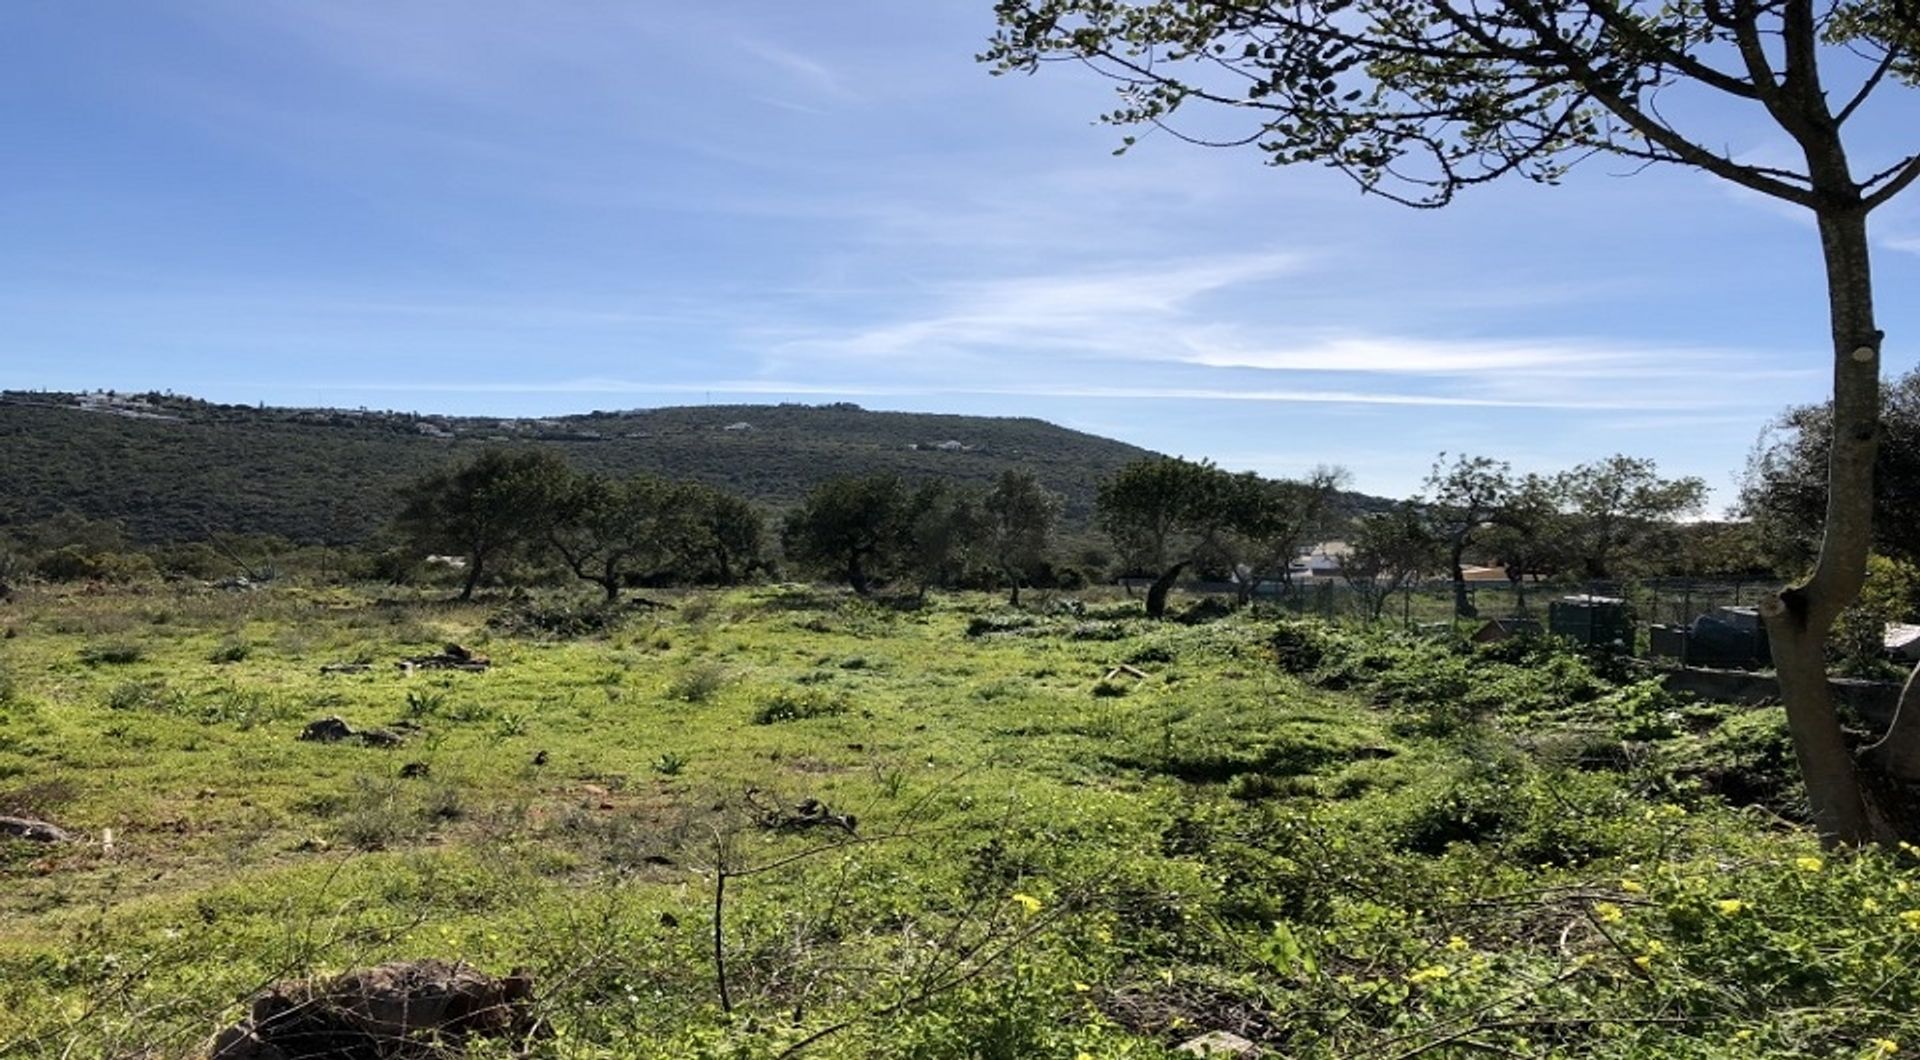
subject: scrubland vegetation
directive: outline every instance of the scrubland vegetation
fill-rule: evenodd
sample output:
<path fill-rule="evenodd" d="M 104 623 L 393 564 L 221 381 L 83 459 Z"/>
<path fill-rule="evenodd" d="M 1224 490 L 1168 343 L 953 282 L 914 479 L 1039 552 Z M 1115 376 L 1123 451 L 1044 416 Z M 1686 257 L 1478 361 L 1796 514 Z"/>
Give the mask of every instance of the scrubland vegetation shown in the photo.
<path fill-rule="evenodd" d="M 1539 641 L 1481 647 L 1241 613 L 1217 619 L 1176 593 L 1161 623 L 1125 597 L 1034 593 L 1020 612 L 979 594 L 879 601 L 791 586 L 654 594 L 673 607 L 602 610 L 546 594 L 460 605 L 388 591 L 281 586 L 265 592 L 25 590 L 0 611 L 0 812 L 53 819 L 81 836 L 73 845 L 0 840 L 0 1053 L 12 1056 L 191 1056 L 265 981 L 412 956 L 532 973 L 546 1035 L 526 1045 L 537 1056 L 1154 1057 L 1209 1030 L 1233 1031 L 1277 1056 L 1889 1056 L 1919 1041 L 1920 861 L 1906 848 L 1824 853 L 1811 835 L 1779 712 L 1711 706 L 1672 696 L 1632 671 Z M 400 737 L 398 746 L 300 741 L 305 724 L 329 716 Z M 404 670 L 395 664 L 453 641 L 492 659 L 485 672 Z"/>

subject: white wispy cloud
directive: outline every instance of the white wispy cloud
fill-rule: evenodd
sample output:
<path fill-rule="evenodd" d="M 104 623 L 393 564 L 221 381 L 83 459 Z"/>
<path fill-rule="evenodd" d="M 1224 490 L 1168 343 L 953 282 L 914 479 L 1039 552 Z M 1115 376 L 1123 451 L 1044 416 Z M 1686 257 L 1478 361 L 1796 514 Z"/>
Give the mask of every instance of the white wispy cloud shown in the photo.
<path fill-rule="evenodd" d="M 1078 350 L 1124 356 L 1144 353 L 1144 327 L 1159 333 L 1186 316 L 1191 302 L 1202 296 L 1250 282 L 1270 279 L 1298 268 L 1305 258 L 1296 253 L 1278 252 L 1179 261 L 1157 266 L 1142 266 L 940 284 L 928 292 L 933 303 L 924 313 L 892 321 L 844 329 L 820 329 L 775 341 L 773 350 L 788 356 L 882 358 L 986 348 Z"/>
<path fill-rule="evenodd" d="M 791 49 L 758 39 L 741 39 L 736 42 L 739 48 L 782 72 L 792 81 L 817 94 L 845 100 L 858 99 L 858 95 L 845 81 L 839 73 L 824 63 Z"/>
<path fill-rule="evenodd" d="M 709 382 L 667 383 L 609 378 L 583 378 L 557 381 L 445 381 L 315 382 L 304 384 L 306 389 L 443 393 L 732 395 L 846 397 L 1004 396 L 1139 401 L 1209 401 L 1284 404 L 1340 404 L 1420 407 L 1622 409 L 1641 407 L 1600 401 L 1571 402 L 1489 399 L 1426 394 L 1270 388 L 1104 386 L 1092 385 L 939 385 L 828 383 L 785 379 L 721 380 Z"/>
<path fill-rule="evenodd" d="M 1557 336 L 1440 337 L 1312 324 L 1316 289 L 1302 273 L 1325 271 L 1312 253 L 1277 251 L 989 280 L 936 283 L 921 290 L 918 310 L 876 322 L 745 334 L 742 345 L 762 350 L 766 375 L 787 378 L 859 364 L 896 381 L 938 375 L 944 386 L 965 375 L 1018 382 L 1022 393 L 1086 397 L 1113 396 L 1116 389 L 1081 385 L 1083 380 L 1126 380 L 1128 395 L 1184 399 L 1507 407 L 1687 409 L 1739 405 L 1765 382 L 1804 373 L 1761 367 L 1750 352 L 1625 339 Z M 1270 304 L 1250 312 L 1244 286 L 1257 283 L 1276 292 Z M 1295 310 L 1310 323 L 1291 323 Z"/>

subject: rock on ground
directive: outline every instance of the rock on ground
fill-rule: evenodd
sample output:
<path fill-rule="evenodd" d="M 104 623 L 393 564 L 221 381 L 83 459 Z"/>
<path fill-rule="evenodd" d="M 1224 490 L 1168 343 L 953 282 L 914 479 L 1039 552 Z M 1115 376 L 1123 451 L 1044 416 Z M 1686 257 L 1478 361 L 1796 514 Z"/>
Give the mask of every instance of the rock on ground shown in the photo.
<path fill-rule="evenodd" d="M 6 816 L 0 816 L 0 835 L 39 842 L 52 843 L 71 842 L 74 837 L 64 829 L 50 823 L 29 818 Z"/>
<path fill-rule="evenodd" d="M 1199 1057 L 1214 1058 L 1218 1060 L 1239 1060 L 1243 1058 L 1257 1058 L 1260 1054 L 1258 1048 L 1252 1041 L 1238 1035 L 1224 1031 L 1214 1031 L 1182 1043 L 1175 1051 Z"/>
<path fill-rule="evenodd" d="M 436 1041 L 456 1048 L 468 1038 L 525 1038 L 535 1030 L 531 980 L 518 972 L 499 979 L 462 964 L 429 959 L 395 962 L 327 978 L 283 981 L 255 998 L 248 1018 L 215 1036 L 208 1060 L 400 1060 L 438 1055 L 431 1047 Z"/>

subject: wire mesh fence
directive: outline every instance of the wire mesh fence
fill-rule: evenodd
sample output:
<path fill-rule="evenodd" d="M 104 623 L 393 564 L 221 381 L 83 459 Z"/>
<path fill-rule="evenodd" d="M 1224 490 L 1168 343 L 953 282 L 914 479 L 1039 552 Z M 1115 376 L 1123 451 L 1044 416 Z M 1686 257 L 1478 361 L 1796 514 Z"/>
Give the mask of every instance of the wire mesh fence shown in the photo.
<path fill-rule="evenodd" d="M 1448 629 L 1493 637 L 1529 632 L 1546 632 L 1631 654 L 1666 658 L 1685 665 L 1754 667 L 1768 664 L 1765 635 L 1756 606 L 1777 584 L 1765 581 L 1694 578 L 1528 582 L 1469 580 L 1461 593 L 1448 579 L 1429 579 L 1388 592 L 1386 586 L 1353 585 L 1339 578 L 1304 578 L 1261 586 L 1253 600 L 1260 609 L 1345 623 L 1398 625 L 1408 629 Z M 1233 592 L 1235 587 L 1197 584 L 1187 588 L 1202 592 Z"/>

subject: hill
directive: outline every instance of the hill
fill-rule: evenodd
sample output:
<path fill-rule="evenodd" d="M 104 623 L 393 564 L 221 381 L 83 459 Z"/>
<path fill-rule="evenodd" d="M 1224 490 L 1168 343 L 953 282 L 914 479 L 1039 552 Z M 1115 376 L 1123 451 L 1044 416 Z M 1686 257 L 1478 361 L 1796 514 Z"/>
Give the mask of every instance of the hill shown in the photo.
<path fill-rule="evenodd" d="M 68 509 L 93 518 L 120 518 L 136 540 L 155 542 L 201 538 L 209 531 L 276 534 L 297 542 L 349 543 L 369 537 L 396 511 L 399 488 L 424 472 L 494 445 L 550 447 L 579 468 L 616 473 L 646 472 L 703 481 L 776 509 L 790 504 L 823 479 L 843 474 L 885 472 L 987 483 L 1009 467 L 1028 467 L 1065 498 L 1069 525 L 1088 523 L 1098 482 L 1127 462 L 1150 454 L 1144 449 L 1032 419 L 867 411 L 854 405 L 715 405 L 595 413 L 551 418 L 478 418 L 351 410 L 235 406 L 175 396 L 0 392 L 0 523 L 33 521 Z"/>

